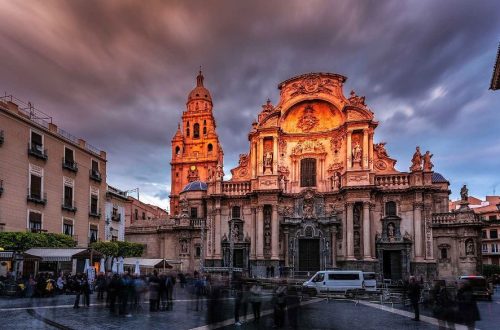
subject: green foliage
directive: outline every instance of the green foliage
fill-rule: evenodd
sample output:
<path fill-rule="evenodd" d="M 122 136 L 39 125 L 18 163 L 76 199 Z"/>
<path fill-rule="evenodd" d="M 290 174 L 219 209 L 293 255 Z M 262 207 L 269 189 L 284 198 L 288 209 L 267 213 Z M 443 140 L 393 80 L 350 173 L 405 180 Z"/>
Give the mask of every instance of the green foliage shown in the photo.
<path fill-rule="evenodd" d="M 141 257 L 144 250 L 144 245 L 136 243 L 120 241 L 112 241 L 110 242 L 96 242 L 90 245 L 93 249 L 107 256 L 118 257 L 118 256 L 127 257 Z"/>
<path fill-rule="evenodd" d="M 0 232 L 0 246 L 6 250 L 10 250 L 25 251 L 31 248 L 70 248 L 76 246 L 76 241 L 71 237 L 63 234 L 47 233 L 16 232 L 15 232 Z"/>
<path fill-rule="evenodd" d="M 500 276 L 500 266 L 498 265 L 483 264 L 483 276 L 488 277 L 490 277 L 494 275 L 495 274 L 499 274 Z"/>

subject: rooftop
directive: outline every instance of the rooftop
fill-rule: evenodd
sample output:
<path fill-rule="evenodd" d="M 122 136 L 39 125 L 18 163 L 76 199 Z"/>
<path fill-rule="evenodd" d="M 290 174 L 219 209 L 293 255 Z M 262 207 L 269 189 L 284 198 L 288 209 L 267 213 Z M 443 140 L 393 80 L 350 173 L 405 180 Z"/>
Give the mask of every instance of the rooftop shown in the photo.
<path fill-rule="evenodd" d="M 83 140 L 58 127 L 53 124 L 52 117 L 40 110 L 34 107 L 31 102 L 25 102 L 11 95 L 0 96 L 0 108 L 4 108 L 5 110 L 13 112 L 12 104 L 17 112 L 17 114 L 33 123 L 33 124 L 51 132 L 63 139 L 83 148 L 84 149 L 98 156 L 105 158 L 102 154 L 102 151 Z"/>

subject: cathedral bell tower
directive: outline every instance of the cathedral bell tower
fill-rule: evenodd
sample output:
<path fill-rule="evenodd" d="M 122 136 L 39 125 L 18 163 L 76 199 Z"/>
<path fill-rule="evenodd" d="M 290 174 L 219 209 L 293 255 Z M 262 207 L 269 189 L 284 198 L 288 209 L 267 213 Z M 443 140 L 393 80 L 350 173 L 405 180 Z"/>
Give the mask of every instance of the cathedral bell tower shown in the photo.
<path fill-rule="evenodd" d="M 209 91 L 204 86 L 204 77 L 200 69 L 200 71 L 197 77 L 196 87 L 189 93 L 186 108 L 182 115 L 182 124 L 179 124 L 176 132 L 171 142 L 172 151 L 171 162 L 171 177 L 170 212 L 173 216 L 179 214 L 179 194 L 186 185 L 190 182 L 199 180 L 205 182 L 211 180 L 208 173 L 215 173 L 218 164 L 222 165 L 223 159 L 223 152 L 216 131 L 216 125 L 212 110 L 213 106 L 212 99 Z"/>

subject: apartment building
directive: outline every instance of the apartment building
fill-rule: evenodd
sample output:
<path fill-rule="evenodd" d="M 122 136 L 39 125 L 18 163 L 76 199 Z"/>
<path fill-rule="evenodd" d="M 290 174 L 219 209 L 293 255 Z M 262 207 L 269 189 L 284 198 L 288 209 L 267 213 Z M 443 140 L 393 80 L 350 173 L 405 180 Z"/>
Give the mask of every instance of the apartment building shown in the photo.
<path fill-rule="evenodd" d="M 89 242 L 104 239 L 104 224 L 102 213 L 106 197 L 106 153 L 97 149 L 82 139 L 74 136 L 58 127 L 52 122 L 52 118 L 31 105 L 11 96 L 0 97 L 0 231 L 24 231 L 62 233 L 74 237 L 79 246 L 87 246 Z"/>
<path fill-rule="evenodd" d="M 488 204 L 474 209 L 475 213 L 477 213 L 483 222 L 488 225 L 482 230 L 482 248 L 483 264 L 489 264 L 500 265 L 500 196 L 486 196 L 486 203 Z"/>
<path fill-rule="evenodd" d="M 107 186 L 105 209 L 105 241 L 125 241 L 125 223 L 130 221 L 130 219 L 125 219 L 130 217 L 130 212 L 127 213 L 126 210 L 131 202 L 127 196 L 127 192 L 118 189 L 112 186 L 108 185 Z"/>
<path fill-rule="evenodd" d="M 150 220 L 167 219 L 169 215 L 167 211 L 155 205 L 148 204 L 141 201 L 133 197 L 130 196 L 128 197 L 129 201 L 128 210 L 127 214 L 131 216 L 126 218 L 126 227 L 128 227 L 132 224 L 136 224 L 138 222 L 146 220 Z"/>

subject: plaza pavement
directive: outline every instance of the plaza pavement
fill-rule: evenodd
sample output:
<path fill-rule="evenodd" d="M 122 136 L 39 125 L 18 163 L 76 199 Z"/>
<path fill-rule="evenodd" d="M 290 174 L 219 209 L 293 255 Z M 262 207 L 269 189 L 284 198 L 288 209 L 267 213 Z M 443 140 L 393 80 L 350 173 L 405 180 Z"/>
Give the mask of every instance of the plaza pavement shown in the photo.
<path fill-rule="evenodd" d="M 220 300 L 215 309 L 220 317 L 208 325 L 206 304 L 201 311 L 195 311 L 195 302 L 187 292 L 177 286 L 176 297 L 172 310 L 150 313 L 148 303 L 143 303 L 143 310 L 128 317 L 111 315 L 102 302 L 95 302 L 96 294 L 91 296 L 91 306 L 73 309 L 74 296 L 63 295 L 50 298 L 17 299 L 9 298 L 0 298 L 0 329 L 89 329 L 193 329 L 197 330 L 218 329 L 271 329 L 273 324 L 272 308 L 268 298 L 262 306 L 263 314 L 259 322 L 253 320 L 250 306 L 249 305 L 247 322 L 238 327 L 234 325 L 233 313 L 234 299 L 230 297 Z M 398 305 L 393 307 L 362 301 L 358 304 L 350 300 L 306 299 L 295 309 L 287 314 L 286 328 L 307 329 L 337 329 L 341 330 L 366 329 L 437 329 L 437 323 L 429 309 L 422 308 L 422 321 L 418 322 L 412 321 L 413 314 L 409 308 Z M 497 291 L 493 302 L 478 302 L 482 320 L 476 324 L 476 328 L 483 330 L 498 329 L 500 322 L 500 295 Z M 457 330 L 465 327 L 457 325 Z"/>

